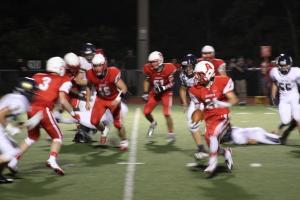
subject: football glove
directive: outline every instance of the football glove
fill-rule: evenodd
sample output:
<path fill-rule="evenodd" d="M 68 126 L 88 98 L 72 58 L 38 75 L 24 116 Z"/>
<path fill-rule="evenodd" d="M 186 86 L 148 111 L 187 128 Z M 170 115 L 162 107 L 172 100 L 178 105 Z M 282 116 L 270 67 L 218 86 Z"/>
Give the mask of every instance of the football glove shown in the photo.
<path fill-rule="evenodd" d="M 5 128 L 5 132 L 12 136 L 19 134 L 21 131 L 19 128 L 12 126 L 14 125 L 8 124 Z"/>
<path fill-rule="evenodd" d="M 158 86 L 154 88 L 154 92 L 157 94 L 161 93 L 162 91 L 166 90 L 166 87 L 164 86 Z"/>
<path fill-rule="evenodd" d="M 148 100 L 148 96 L 149 96 L 148 92 L 144 92 L 144 94 L 142 96 L 143 101 L 147 102 Z"/>
<path fill-rule="evenodd" d="M 192 129 L 196 129 L 200 126 L 201 122 L 200 120 L 197 124 L 197 122 L 193 122 L 191 123 L 191 127 Z"/>
<path fill-rule="evenodd" d="M 278 104 L 277 99 L 273 96 L 272 95 L 270 96 L 272 103 L 272 105 L 277 106 Z M 300 100 L 299 98 L 299 102 L 300 104 Z"/>
<path fill-rule="evenodd" d="M 124 95 L 124 93 L 121 93 L 120 98 L 121 96 L 122 100 L 126 100 L 125 101 L 129 98 L 128 97 L 132 95 L 131 93 L 127 91 Z"/>

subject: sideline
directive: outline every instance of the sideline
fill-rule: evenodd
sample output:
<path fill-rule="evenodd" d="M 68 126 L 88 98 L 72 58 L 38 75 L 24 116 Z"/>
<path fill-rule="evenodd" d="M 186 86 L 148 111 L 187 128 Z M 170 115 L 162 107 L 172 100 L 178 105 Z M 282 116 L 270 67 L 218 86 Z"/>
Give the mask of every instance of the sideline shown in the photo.
<path fill-rule="evenodd" d="M 134 187 L 134 179 L 136 160 L 136 149 L 138 133 L 139 124 L 140 114 L 140 108 L 136 108 L 136 110 L 132 127 L 131 137 L 129 151 L 129 156 L 127 169 L 126 176 L 124 191 L 124 200 L 132 200 Z"/>

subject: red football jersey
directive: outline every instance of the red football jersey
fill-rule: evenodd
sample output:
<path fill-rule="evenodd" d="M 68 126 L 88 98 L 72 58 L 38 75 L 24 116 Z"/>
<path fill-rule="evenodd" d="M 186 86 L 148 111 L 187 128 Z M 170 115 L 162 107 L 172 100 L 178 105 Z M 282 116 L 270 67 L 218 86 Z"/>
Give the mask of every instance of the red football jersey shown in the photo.
<path fill-rule="evenodd" d="M 219 59 L 212 59 L 214 60 L 210 61 L 214 66 L 215 76 L 220 76 L 219 70 L 220 71 L 226 71 L 226 64 L 223 60 Z M 203 61 L 203 58 L 200 58 L 199 57 L 198 62 Z"/>
<path fill-rule="evenodd" d="M 93 72 L 93 69 L 89 69 L 86 74 L 86 76 L 89 82 L 93 84 L 94 87 L 97 92 L 97 96 L 102 99 L 107 100 L 113 100 L 118 96 L 119 92 L 117 86 L 116 88 L 116 83 L 120 80 L 121 74 L 120 70 L 118 68 L 114 67 L 111 67 L 107 68 L 107 73 L 103 79 L 98 78 Z"/>
<path fill-rule="evenodd" d="M 151 64 L 145 64 L 143 68 L 143 71 L 147 76 L 152 87 L 157 86 L 165 86 L 169 84 L 173 85 L 173 78 L 175 71 L 176 73 L 176 68 L 174 64 L 170 63 L 163 63 L 164 66 L 161 72 L 158 72 L 153 69 L 150 65 Z M 170 91 L 173 89 L 169 88 L 164 91 Z M 153 89 L 152 90 L 153 92 Z"/>
<path fill-rule="evenodd" d="M 34 96 L 34 100 L 36 100 L 31 103 L 32 106 L 38 106 L 47 107 L 51 109 L 52 110 L 59 96 L 59 92 L 63 92 L 67 94 L 68 94 L 72 84 L 69 78 L 65 76 L 60 76 L 55 74 L 51 74 L 39 73 L 37 74 L 36 74 L 32 77 L 35 81 L 39 89 L 35 91 L 38 94 Z"/>
<path fill-rule="evenodd" d="M 203 86 L 195 85 L 190 88 L 189 92 L 192 100 L 196 103 L 204 102 L 204 112 L 205 114 L 204 119 L 207 119 L 212 116 L 227 114 L 229 113 L 229 109 L 225 108 L 215 107 L 215 105 L 211 103 L 213 98 L 215 98 L 220 101 L 224 101 L 225 102 L 227 100 L 225 95 L 230 92 L 234 91 L 234 84 L 231 78 L 226 76 L 216 76 L 215 79 L 214 83 L 208 88 L 207 88 Z"/>

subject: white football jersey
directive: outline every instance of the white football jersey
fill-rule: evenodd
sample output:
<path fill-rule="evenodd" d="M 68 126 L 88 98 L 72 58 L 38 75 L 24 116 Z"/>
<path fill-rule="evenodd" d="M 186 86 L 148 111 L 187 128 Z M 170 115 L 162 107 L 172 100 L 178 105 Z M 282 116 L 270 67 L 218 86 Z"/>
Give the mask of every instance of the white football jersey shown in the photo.
<path fill-rule="evenodd" d="M 275 81 L 278 87 L 280 95 L 281 97 L 282 95 L 286 96 L 290 95 L 292 93 L 298 93 L 298 84 L 300 84 L 300 68 L 296 67 L 291 67 L 290 71 L 286 75 L 282 75 L 279 71 L 277 67 L 274 67 L 270 72 L 270 78 L 274 81 Z"/>
<path fill-rule="evenodd" d="M 182 85 L 187 87 L 189 88 L 193 86 L 194 84 L 194 80 L 193 78 L 189 78 L 185 75 L 183 71 L 181 71 L 180 76 L 181 83 Z"/>

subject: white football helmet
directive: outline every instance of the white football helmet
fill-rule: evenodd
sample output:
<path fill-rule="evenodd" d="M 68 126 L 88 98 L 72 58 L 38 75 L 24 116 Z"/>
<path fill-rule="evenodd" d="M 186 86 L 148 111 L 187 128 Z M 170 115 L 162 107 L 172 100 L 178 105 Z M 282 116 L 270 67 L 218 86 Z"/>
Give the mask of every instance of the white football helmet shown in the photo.
<path fill-rule="evenodd" d="M 51 72 L 56 73 L 61 76 L 64 76 L 65 72 L 66 63 L 65 62 L 61 57 L 54 57 L 50 58 L 47 62 L 46 66 L 46 70 L 47 72 Z"/>
<path fill-rule="evenodd" d="M 163 64 L 164 59 L 162 53 L 157 51 L 155 51 L 151 53 L 148 58 L 148 61 L 154 69 L 156 69 Z M 156 64 L 154 64 L 154 65 L 151 63 L 156 62 L 158 63 Z"/>
<path fill-rule="evenodd" d="M 203 47 L 201 51 L 203 59 L 206 61 L 211 61 L 214 57 L 215 55 L 215 51 L 213 47 L 208 45 L 207 45 Z"/>
<path fill-rule="evenodd" d="M 107 67 L 107 63 L 105 57 L 101 54 L 97 54 L 93 57 L 92 61 L 93 69 L 93 71 L 96 76 L 100 76 L 103 75 Z M 100 65 L 104 65 L 100 68 L 95 68 Z"/>
<path fill-rule="evenodd" d="M 66 69 L 68 69 L 71 73 L 75 75 L 78 71 L 80 67 L 80 64 L 79 57 L 75 54 L 71 52 L 69 53 L 67 53 L 64 57 L 64 58 L 66 65 Z"/>
<path fill-rule="evenodd" d="M 195 84 L 199 84 L 200 85 L 204 84 L 212 79 L 215 75 L 214 69 L 214 65 L 210 62 L 206 61 L 202 61 L 198 63 L 197 63 L 194 70 L 194 76 Z"/>

